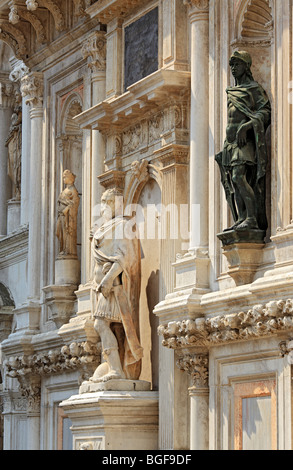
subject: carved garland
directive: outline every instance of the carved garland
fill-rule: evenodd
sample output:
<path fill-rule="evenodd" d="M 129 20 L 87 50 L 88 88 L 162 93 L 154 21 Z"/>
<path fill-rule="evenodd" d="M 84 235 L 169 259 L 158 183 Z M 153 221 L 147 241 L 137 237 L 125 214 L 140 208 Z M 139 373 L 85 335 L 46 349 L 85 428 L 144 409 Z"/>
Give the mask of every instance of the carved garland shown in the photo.
<path fill-rule="evenodd" d="M 92 373 L 92 369 L 95 369 L 101 358 L 101 350 L 100 343 L 96 344 L 88 342 L 76 343 L 74 342 L 69 345 L 65 345 L 60 349 L 54 349 L 49 351 L 37 353 L 28 356 L 24 355 L 18 356 L 11 356 L 5 360 L 3 365 L 6 371 L 7 376 L 18 379 L 20 386 L 20 390 L 23 396 L 38 395 L 38 391 L 40 387 L 39 382 L 41 376 L 62 373 L 69 371 L 81 369 L 82 373 L 80 378 L 80 382 L 89 378 Z M 40 378 L 37 382 L 33 379 L 37 377 Z"/>
<path fill-rule="evenodd" d="M 293 300 L 288 299 L 286 300 L 272 301 L 264 305 L 260 304 L 253 307 L 246 312 L 242 311 L 238 313 L 217 316 L 212 318 L 207 318 L 201 317 L 194 320 L 190 319 L 176 322 L 170 322 L 166 325 L 160 325 L 158 328 L 158 334 L 163 337 L 162 345 L 172 349 L 177 349 L 194 346 L 202 346 L 207 347 L 223 343 L 248 340 L 256 338 L 266 337 L 274 335 L 280 332 L 293 330 Z"/>

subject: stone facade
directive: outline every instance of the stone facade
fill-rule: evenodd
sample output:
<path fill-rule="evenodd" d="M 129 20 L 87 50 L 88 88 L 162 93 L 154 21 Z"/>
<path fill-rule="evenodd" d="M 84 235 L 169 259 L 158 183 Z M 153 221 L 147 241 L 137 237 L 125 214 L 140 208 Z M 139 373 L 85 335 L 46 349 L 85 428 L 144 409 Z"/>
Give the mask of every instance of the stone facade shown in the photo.
<path fill-rule="evenodd" d="M 221 450 L 236 449 L 292 449 L 292 439 L 293 237 L 292 187 L 292 0 L 1 0 L 0 41 L 0 446 L 6 450 L 127 449 Z M 85 386 L 103 360 L 101 340 L 93 324 L 97 298 L 93 283 L 95 266 L 91 249 L 93 232 L 100 223 L 100 203 L 103 192 L 113 187 L 123 193 L 125 215 L 131 218 L 135 212 L 141 247 L 141 284 L 139 304 L 140 343 L 144 350 L 139 380 L 102 387 Z M 272 107 L 272 121 L 265 138 L 269 156 L 266 174 L 266 208 L 269 227 L 262 245 L 237 243 L 223 247 L 217 235 L 233 223 L 214 156 L 222 149 L 227 121 L 226 88 L 234 83 L 228 61 L 235 50 L 245 50 L 251 55 L 253 76 L 267 91 Z M 59 241 L 56 236 L 59 196 L 64 191 L 63 176 L 66 169 L 73 173 L 79 206 L 68 226 L 74 241 L 74 256 L 59 256 Z M 17 162 L 13 178 L 9 169 L 13 151 Z M 15 146 L 7 145 L 12 129 Z M 12 127 L 16 113 L 21 122 Z"/>

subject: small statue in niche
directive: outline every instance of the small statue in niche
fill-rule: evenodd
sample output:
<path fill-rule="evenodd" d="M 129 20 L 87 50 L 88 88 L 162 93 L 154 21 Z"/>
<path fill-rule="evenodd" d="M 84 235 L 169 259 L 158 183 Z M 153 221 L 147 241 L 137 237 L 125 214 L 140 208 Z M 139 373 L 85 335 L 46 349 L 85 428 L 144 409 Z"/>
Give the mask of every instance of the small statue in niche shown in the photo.
<path fill-rule="evenodd" d="M 130 379 L 135 380 L 139 378 L 143 353 L 139 340 L 139 328 L 138 319 L 141 275 L 141 260 L 139 240 L 133 232 L 129 232 L 127 228 L 128 218 L 123 216 L 123 210 L 121 202 L 122 196 L 119 190 L 109 189 L 102 195 L 101 204 L 101 214 L 103 218 L 103 223 L 93 235 L 92 246 L 95 263 L 94 284 L 97 296 L 96 308 L 94 314 L 95 321 L 94 326 L 101 340 L 103 356 L 106 361 L 99 365 L 89 381 L 96 382 L 104 382 L 114 379 Z"/>
<path fill-rule="evenodd" d="M 11 124 L 8 137 L 7 136 L 6 145 L 8 149 L 8 167 L 7 172 L 10 179 L 12 183 L 12 199 L 18 202 L 21 198 L 21 162 L 22 140 L 22 98 L 20 92 L 16 90 L 15 95 L 15 105 L 11 119 Z"/>
<path fill-rule="evenodd" d="M 77 258 L 77 216 L 80 199 L 76 188 L 74 184 L 76 176 L 68 169 L 63 172 L 63 181 L 66 186 L 59 196 L 58 201 L 58 214 L 56 234 L 59 241 L 59 253 L 58 258 L 70 257 L 71 258 Z"/>
<path fill-rule="evenodd" d="M 235 51 L 230 59 L 230 67 L 235 80 L 235 87 L 227 87 L 228 122 L 226 130 L 226 138 L 222 152 L 218 153 L 215 158 L 220 168 L 221 176 L 221 181 L 225 190 L 226 198 L 234 219 L 233 226 L 225 230 L 244 231 L 256 230 L 267 231 L 267 222 L 265 204 L 265 181 L 267 158 L 265 135 L 271 119 L 271 106 L 266 92 L 253 78 L 251 70 L 252 60 L 250 54 L 245 51 Z"/>

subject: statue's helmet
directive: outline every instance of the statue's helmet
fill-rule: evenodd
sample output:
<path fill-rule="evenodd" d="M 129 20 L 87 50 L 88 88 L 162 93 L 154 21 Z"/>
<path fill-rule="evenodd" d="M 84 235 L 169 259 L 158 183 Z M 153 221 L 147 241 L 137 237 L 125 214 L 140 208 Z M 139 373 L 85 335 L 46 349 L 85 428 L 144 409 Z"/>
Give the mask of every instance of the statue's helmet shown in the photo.
<path fill-rule="evenodd" d="M 244 61 L 247 66 L 250 69 L 252 65 L 252 59 L 249 53 L 245 51 L 234 51 L 230 59 L 230 64 L 232 63 L 233 59 L 238 59 Z"/>
<path fill-rule="evenodd" d="M 248 52 L 244 51 L 234 51 L 231 57 L 230 58 L 229 65 L 231 66 L 234 60 L 240 60 L 246 64 L 246 73 L 248 77 L 252 80 L 253 80 L 253 76 L 251 71 L 252 61 L 251 55 Z"/>

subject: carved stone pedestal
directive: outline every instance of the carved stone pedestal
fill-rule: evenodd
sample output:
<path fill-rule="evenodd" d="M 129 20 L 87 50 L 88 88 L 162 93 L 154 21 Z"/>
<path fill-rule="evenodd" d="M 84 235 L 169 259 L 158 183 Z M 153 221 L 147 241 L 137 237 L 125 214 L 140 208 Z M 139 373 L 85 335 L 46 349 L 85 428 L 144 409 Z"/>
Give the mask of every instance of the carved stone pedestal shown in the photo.
<path fill-rule="evenodd" d="M 72 316 L 74 312 L 74 307 L 76 299 L 74 292 L 78 286 L 72 285 L 53 285 L 51 286 L 47 286 L 43 288 L 46 298 L 46 303 L 50 309 L 49 319 L 54 321 L 58 329 L 59 328 L 69 321 L 70 316 Z"/>
<path fill-rule="evenodd" d="M 19 228 L 20 224 L 20 218 L 21 204 L 20 200 L 9 200 L 7 203 L 7 233 L 9 234 Z"/>
<path fill-rule="evenodd" d="M 60 406 L 72 422 L 71 430 L 73 435 L 73 450 L 153 450 L 158 448 L 158 396 L 157 392 L 151 391 L 101 391 L 99 392 L 82 394 L 73 396 L 67 400 L 61 402 Z"/>
<path fill-rule="evenodd" d="M 262 261 L 263 256 L 262 251 L 265 245 L 264 240 L 265 232 L 259 230 L 243 231 L 235 231 L 231 230 L 217 235 L 222 243 L 223 253 L 226 257 L 228 261 L 228 273 L 234 280 L 237 286 L 249 284 L 253 281 L 256 272 Z"/>
<path fill-rule="evenodd" d="M 79 390 L 80 394 L 89 392 L 108 391 L 149 391 L 151 386 L 150 382 L 141 380 L 116 379 L 115 379 L 104 382 L 97 382 L 97 383 L 89 381 L 83 382 Z"/>
<path fill-rule="evenodd" d="M 74 257 L 70 257 L 66 258 L 57 258 L 55 262 L 55 285 L 65 285 L 67 284 L 78 285 L 80 281 L 80 263 L 78 259 Z"/>

